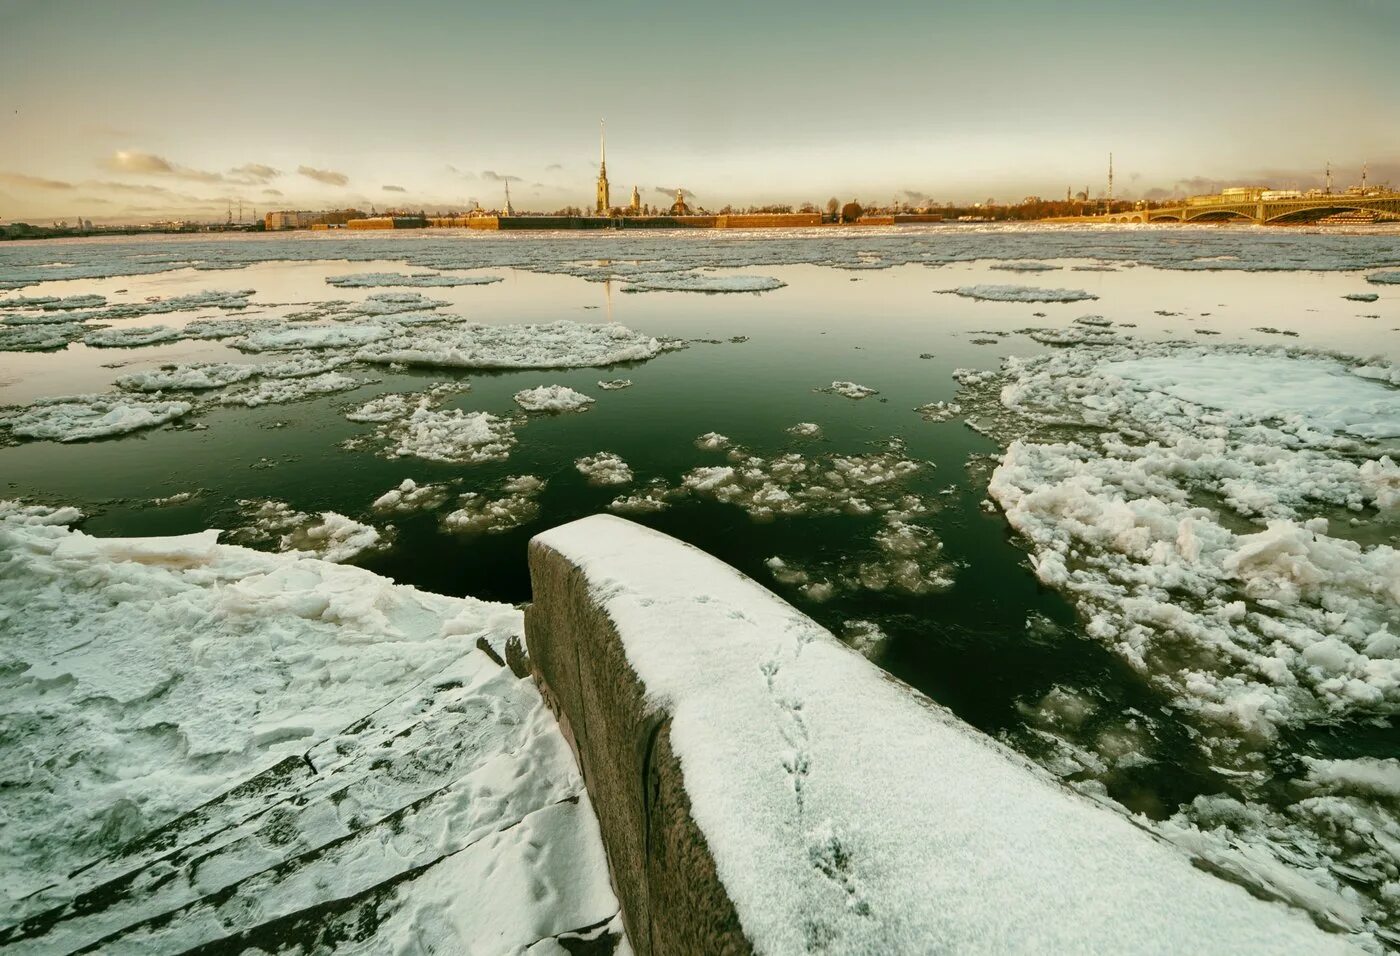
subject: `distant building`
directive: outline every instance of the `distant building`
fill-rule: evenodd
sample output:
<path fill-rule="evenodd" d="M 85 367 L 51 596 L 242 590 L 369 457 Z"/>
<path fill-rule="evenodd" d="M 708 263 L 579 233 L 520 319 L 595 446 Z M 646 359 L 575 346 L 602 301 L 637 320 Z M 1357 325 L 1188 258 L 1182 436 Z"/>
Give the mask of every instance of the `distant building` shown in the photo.
<path fill-rule="evenodd" d="M 684 197 L 684 190 L 678 187 L 676 191 L 675 200 L 669 211 L 670 215 L 676 216 L 691 215 L 691 208 L 686 204 Z"/>
<path fill-rule="evenodd" d="M 502 211 L 502 215 L 511 216 L 515 215 L 511 201 L 509 187 L 509 180 L 507 179 L 505 183 L 505 203 Z"/>
<path fill-rule="evenodd" d="M 270 211 L 264 215 L 264 227 L 266 231 L 276 231 L 292 229 L 304 229 L 319 225 L 343 225 L 350 221 L 365 218 L 365 214 L 361 210 L 351 209 L 325 211 L 291 210 Z"/>
<path fill-rule="evenodd" d="M 611 208 L 609 186 L 606 169 L 605 128 L 600 120 L 600 170 L 597 182 L 597 191 L 595 211 L 597 215 L 608 215 Z"/>
<path fill-rule="evenodd" d="M 629 206 L 630 211 L 634 215 L 639 215 L 642 211 L 642 203 L 638 187 L 634 185 Z"/>

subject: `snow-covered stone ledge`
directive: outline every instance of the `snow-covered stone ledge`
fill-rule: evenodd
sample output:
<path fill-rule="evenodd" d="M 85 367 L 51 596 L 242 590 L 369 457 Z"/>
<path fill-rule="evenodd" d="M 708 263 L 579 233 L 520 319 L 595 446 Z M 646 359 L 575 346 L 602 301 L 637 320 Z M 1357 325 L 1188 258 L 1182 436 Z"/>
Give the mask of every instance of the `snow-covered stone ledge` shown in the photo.
<path fill-rule="evenodd" d="M 1350 951 L 1347 939 L 1318 929 L 1304 914 L 1216 877 L 1123 817 L 1075 793 L 845 647 L 817 624 L 744 575 L 688 545 L 614 516 L 598 515 L 539 534 L 529 546 L 534 603 L 526 612 L 526 638 L 533 669 L 575 750 L 598 817 L 631 944 L 640 956 L 698 953 L 1325 953 Z"/>

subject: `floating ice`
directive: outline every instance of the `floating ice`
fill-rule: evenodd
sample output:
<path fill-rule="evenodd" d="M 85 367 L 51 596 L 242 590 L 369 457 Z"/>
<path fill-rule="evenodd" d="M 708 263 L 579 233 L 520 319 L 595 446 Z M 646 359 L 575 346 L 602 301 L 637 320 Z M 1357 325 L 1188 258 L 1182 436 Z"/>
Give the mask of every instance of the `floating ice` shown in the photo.
<path fill-rule="evenodd" d="M 0 351 L 45 351 L 65 348 L 69 343 L 77 340 L 89 331 L 89 327 L 79 324 L 64 323 L 14 327 L 0 326 Z"/>
<path fill-rule="evenodd" d="M 0 427 L 7 427 L 14 437 L 65 442 L 83 441 L 122 434 L 167 423 L 188 414 L 195 407 L 189 402 L 140 399 L 118 394 L 94 394 L 43 399 L 26 406 L 0 410 Z"/>
<path fill-rule="evenodd" d="M 592 325 L 561 321 L 547 325 L 519 325 L 491 326 L 470 324 L 434 326 L 397 334 L 394 338 L 367 346 L 356 354 L 358 358 L 370 362 L 486 369 L 539 368 L 562 368 L 604 366 L 653 358 L 663 350 L 662 342 L 619 325 Z"/>
<path fill-rule="evenodd" d="M 594 399 L 573 389 L 558 385 L 549 385 L 522 390 L 515 393 L 514 400 L 519 406 L 528 411 L 554 412 L 585 411 L 594 403 Z"/>
<path fill-rule="evenodd" d="M 616 485 L 628 483 L 633 480 L 633 472 L 624 460 L 616 454 L 606 451 L 577 459 L 575 463 L 577 470 L 587 478 L 589 483 L 595 485 Z"/>
<path fill-rule="evenodd" d="M 243 351 L 255 352 L 309 349 L 335 349 L 359 346 L 389 338 L 394 334 L 390 328 L 376 324 L 344 324 L 330 325 L 308 324 L 287 324 L 269 328 L 260 328 L 232 342 L 235 347 Z"/>
<path fill-rule="evenodd" d="M 450 494 L 447 483 L 431 484 L 419 484 L 411 479 L 405 479 L 399 485 L 383 494 L 372 503 L 372 509 L 379 512 L 394 513 L 409 513 L 434 510 L 446 502 Z"/>
<path fill-rule="evenodd" d="M 400 313 L 423 311 L 429 311 L 451 304 L 447 301 L 430 299 L 417 292 L 397 293 L 373 293 L 363 301 L 351 303 L 345 306 L 345 311 L 362 315 L 379 316 L 388 316 Z"/>
<path fill-rule="evenodd" d="M 878 390 L 864 385 L 849 381 L 838 380 L 832 382 L 830 387 L 824 390 L 852 399 L 859 400 L 878 394 Z"/>
<path fill-rule="evenodd" d="M 810 422 L 801 422 L 787 428 L 787 432 L 790 434 L 800 438 L 820 438 L 822 434 L 822 429 L 820 425 Z"/>
<path fill-rule="evenodd" d="M 218 396 L 220 404 L 256 407 L 271 404 L 285 404 L 323 395 L 355 389 L 367 382 L 338 372 L 327 372 L 317 375 L 289 378 L 266 378 L 245 388 L 231 390 Z"/>
<path fill-rule="evenodd" d="M 1043 302 L 1060 303 L 1098 299 L 1097 296 L 1084 290 L 1042 288 L 1012 285 L 978 284 L 939 291 L 979 300 L 1030 303 Z"/>
<path fill-rule="evenodd" d="M 494 499 L 479 493 L 466 493 L 459 498 L 457 509 L 443 516 L 441 525 L 447 530 L 462 533 L 497 533 L 513 529 L 534 520 L 539 514 L 538 496 L 547 483 L 535 476 L 526 475 L 508 478 L 502 485 L 503 495 Z"/>
<path fill-rule="evenodd" d="M 942 401 L 937 401 L 919 406 L 915 410 L 920 414 L 924 421 L 931 422 L 941 422 L 946 421 L 962 413 L 962 406 L 958 403 Z"/>
<path fill-rule="evenodd" d="M 1383 271 L 1370 274 L 1366 277 L 1369 282 L 1380 284 L 1400 284 L 1400 271 Z"/>
<path fill-rule="evenodd" d="M 599 380 L 597 383 L 598 387 L 605 390 L 618 390 L 631 387 L 633 383 L 628 379 L 615 379 L 613 380 Z"/>
<path fill-rule="evenodd" d="M 137 347 L 177 340 L 183 338 L 181 331 L 170 326 L 149 326 L 147 327 L 111 327 L 87 332 L 82 338 L 84 344 L 91 347 Z"/>
<path fill-rule="evenodd" d="M 284 552 L 305 552 L 327 561 L 338 563 L 350 560 L 364 553 L 382 549 L 388 542 L 378 529 L 355 521 L 341 514 L 329 511 L 314 515 L 296 511 L 284 502 L 269 500 L 261 501 L 243 500 L 239 502 L 249 523 L 234 533 L 241 540 L 264 543 L 276 542 L 278 550 Z"/>
<path fill-rule="evenodd" d="M 771 277 L 740 275 L 664 273 L 637 276 L 630 279 L 623 289 L 627 292 L 650 291 L 667 291 L 717 293 L 754 293 L 774 290 L 786 286 L 785 282 Z"/>
<path fill-rule="evenodd" d="M 708 432 L 696 438 L 694 443 L 696 447 L 705 450 L 718 450 L 729 447 L 731 441 L 728 437 L 716 432 Z"/>
<path fill-rule="evenodd" d="M 489 284 L 502 281 L 501 277 L 493 275 L 425 273 L 409 274 L 376 272 L 327 277 L 326 282 L 333 286 L 345 288 L 392 287 L 447 287 Z"/>
<path fill-rule="evenodd" d="M 459 409 L 437 410 L 420 404 L 404 418 L 392 420 L 381 426 L 380 434 L 388 443 L 387 452 L 390 457 L 412 456 L 432 461 L 472 463 L 506 459 L 516 441 L 511 421 L 486 412 L 466 412 Z"/>
<path fill-rule="evenodd" d="M 256 366 L 224 363 L 197 363 L 188 365 L 163 365 L 155 371 L 131 373 L 117 377 L 115 384 L 123 390 L 141 392 L 158 392 L 170 390 L 204 390 L 218 388 L 244 381 L 257 375 L 260 371 Z"/>

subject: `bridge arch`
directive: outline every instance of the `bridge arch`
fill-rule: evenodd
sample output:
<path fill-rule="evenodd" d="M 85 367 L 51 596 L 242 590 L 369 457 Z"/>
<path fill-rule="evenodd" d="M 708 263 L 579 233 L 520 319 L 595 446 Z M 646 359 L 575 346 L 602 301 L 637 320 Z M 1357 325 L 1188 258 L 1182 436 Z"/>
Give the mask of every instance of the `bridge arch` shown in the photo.
<path fill-rule="evenodd" d="M 1340 213 L 1351 212 L 1369 212 L 1384 215 L 1384 211 L 1371 204 L 1349 203 L 1342 201 L 1293 209 L 1289 209 L 1271 214 L 1264 221 L 1268 223 L 1299 223 L 1315 221 Z"/>
<path fill-rule="evenodd" d="M 1241 220 L 1254 222 L 1254 216 L 1239 209 L 1217 209 L 1207 208 L 1192 216 L 1189 210 L 1181 221 L 1199 222 L 1215 222 Z"/>

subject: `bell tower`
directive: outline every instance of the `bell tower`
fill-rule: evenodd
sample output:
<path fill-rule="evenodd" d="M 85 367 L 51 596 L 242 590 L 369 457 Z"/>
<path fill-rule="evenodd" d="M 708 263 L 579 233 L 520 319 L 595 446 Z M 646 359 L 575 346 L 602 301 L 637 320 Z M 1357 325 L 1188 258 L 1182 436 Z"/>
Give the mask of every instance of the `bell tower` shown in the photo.
<path fill-rule="evenodd" d="M 596 215 L 607 215 L 611 209 L 609 187 L 606 169 L 606 159 L 605 128 L 604 121 L 600 120 L 600 170 L 597 182 Z"/>

